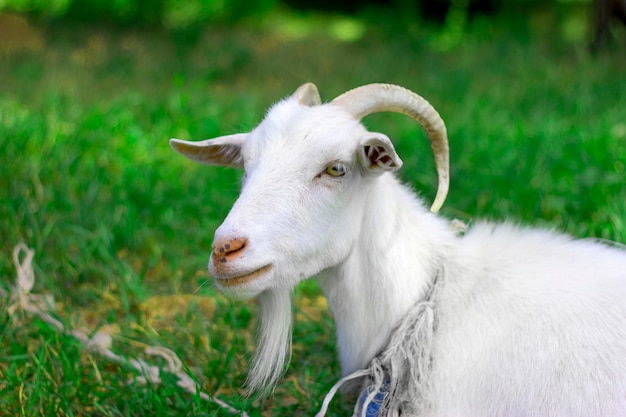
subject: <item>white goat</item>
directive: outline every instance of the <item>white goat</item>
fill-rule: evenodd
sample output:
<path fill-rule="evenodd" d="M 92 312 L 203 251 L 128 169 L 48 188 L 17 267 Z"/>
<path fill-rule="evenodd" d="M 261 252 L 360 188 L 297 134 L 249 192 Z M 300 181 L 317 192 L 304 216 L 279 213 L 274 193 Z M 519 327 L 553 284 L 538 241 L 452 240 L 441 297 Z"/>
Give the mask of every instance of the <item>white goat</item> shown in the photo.
<path fill-rule="evenodd" d="M 237 167 L 246 170 L 240 196 L 215 235 L 209 269 L 220 289 L 228 295 L 243 299 L 257 296 L 260 303 L 260 339 L 247 384 L 252 391 L 275 385 L 290 355 L 291 291 L 302 280 L 314 276 L 328 300 L 337 326 L 338 347 L 344 375 L 369 366 L 370 378 L 363 378 L 365 389 L 355 411 L 363 414 L 379 401 L 378 415 L 413 416 L 626 416 L 626 251 L 542 230 L 522 229 L 509 224 L 478 223 L 462 236 L 455 235 L 447 221 L 432 214 L 392 173 L 403 165 L 390 140 L 384 134 L 368 132 L 359 120 L 372 112 L 391 111 L 403 113 L 420 122 L 427 132 L 437 161 L 440 188 L 432 210 L 436 212 L 444 201 L 448 185 L 448 147 L 445 126 L 436 111 L 421 97 L 401 87 L 379 83 L 356 88 L 323 105 L 314 84 L 306 84 L 271 109 L 262 123 L 250 132 L 198 142 L 171 139 L 172 148 L 199 163 Z"/>

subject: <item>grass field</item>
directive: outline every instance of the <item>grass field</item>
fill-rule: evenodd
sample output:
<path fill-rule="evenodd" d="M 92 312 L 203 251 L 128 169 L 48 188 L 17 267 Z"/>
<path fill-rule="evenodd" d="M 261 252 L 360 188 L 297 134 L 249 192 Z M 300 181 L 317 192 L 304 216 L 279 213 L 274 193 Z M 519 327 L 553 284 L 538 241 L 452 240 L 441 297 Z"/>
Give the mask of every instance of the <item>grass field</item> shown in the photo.
<path fill-rule="evenodd" d="M 459 45 L 445 52 L 433 46 L 434 31 L 409 24 L 400 32 L 351 20 L 283 19 L 279 22 L 208 28 L 193 45 L 157 32 L 74 27 L 31 28 L 16 40 L 18 47 L 2 45 L 0 59 L 0 286 L 10 293 L 16 276 L 11 253 L 20 241 L 34 249 L 35 293 L 55 296 L 57 317 L 70 329 L 106 330 L 112 334 L 114 351 L 165 366 L 165 361 L 144 355 L 146 346 L 166 346 L 177 353 L 201 389 L 252 415 L 313 415 L 341 372 L 335 358 L 333 321 L 315 284 L 305 282 L 295 294 L 294 353 L 288 373 L 272 397 L 262 400 L 246 399 L 241 391 L 247 360 L 254 346 L 255 303 L 230 302 L 214 291 L 206 267 L 213 233 L 239 192 L 239 172 L 195 165 L 170 151 L 168 138 L 199 139 L 248 130 L 261 120 L 267 107 L 306 81 L 316 82 L 325 101 L 354 86 L 370 82 L 400 83 L 430 99 L 447 123 L 451 148 L 452 184 L 442 215 L 467 221 L 484 217 L 557 228 L 579 237 L 592 236 L 626 243 L 626 57 L 621 50 L 589 55 L 581 43 L 569 43 L 556 31 L 509 30 L 506 23 L 477 22 Z M 176 388 L 174 378 L 165 372 L 162 384 L 139 384 L 140 373 L 83 349 L 75 339 L 26 314 L 9 315 L 10 299 L 0 296 L 0 416 L 128 416 L 231 415 L 217 406 Z M 365 121 L 370 128 L 389 134 L 406 164 L 399 175 L 430 201 L 435 193 L 436 179 L 427 141 L 415 123 L 400 115 L 373 115 Z M 325 23 L 349 28 L 356 39 L 325 35 Z M 349 415 L 350 403 L 340 399 L 333 403 L 331 415 Z"/>

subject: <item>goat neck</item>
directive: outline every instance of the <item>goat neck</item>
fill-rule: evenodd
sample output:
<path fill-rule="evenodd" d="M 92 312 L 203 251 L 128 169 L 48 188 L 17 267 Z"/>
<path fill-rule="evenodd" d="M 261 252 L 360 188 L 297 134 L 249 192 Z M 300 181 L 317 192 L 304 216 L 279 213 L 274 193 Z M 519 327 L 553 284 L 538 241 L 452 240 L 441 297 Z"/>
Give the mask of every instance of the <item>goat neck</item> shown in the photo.
<path fill-rule="evenodd" d="M 362 193 L 363 201 L 355 202 L 355 213 L 359 213 L 357 238 L 349 255 L 343 262 L 320 273 L 317 280 L 328 301 L 336 323 L 338 346 L 343 372 L 347 374 L 367 365 L 372 358 L 387 345 L 394 327 L 413 305 L 427 295 L 440 263 L 445 256 L 452 232 L 444 221 L 432 214 L 391 174 L 385 174 L 370 183 L 368 192 Z"/>

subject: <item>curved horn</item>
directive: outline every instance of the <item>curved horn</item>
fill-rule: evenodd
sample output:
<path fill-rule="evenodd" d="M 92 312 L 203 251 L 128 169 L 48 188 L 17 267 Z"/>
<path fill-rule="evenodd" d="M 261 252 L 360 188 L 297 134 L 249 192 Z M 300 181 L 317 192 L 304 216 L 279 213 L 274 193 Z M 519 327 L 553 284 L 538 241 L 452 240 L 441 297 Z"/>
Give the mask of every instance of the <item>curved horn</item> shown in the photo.
<path fill-rule="evenodd" d="M 396 112 L 404 114 L 419 122 L 426 131 L 434 154 L 438 177 L 438 190 L 434 201 L 431 207 L 431 212 L 436 213 L 444 203 L 449 187 L 449 149 L 445 124 L 434 107 L 423 98 L 415 93 L 400 86 L 387 84 L 371 84 L 358 87 L 343 94 L 334 99 L 331 103 L 341 106 L 358 120 L 370 114 L 378 112 Z"/>

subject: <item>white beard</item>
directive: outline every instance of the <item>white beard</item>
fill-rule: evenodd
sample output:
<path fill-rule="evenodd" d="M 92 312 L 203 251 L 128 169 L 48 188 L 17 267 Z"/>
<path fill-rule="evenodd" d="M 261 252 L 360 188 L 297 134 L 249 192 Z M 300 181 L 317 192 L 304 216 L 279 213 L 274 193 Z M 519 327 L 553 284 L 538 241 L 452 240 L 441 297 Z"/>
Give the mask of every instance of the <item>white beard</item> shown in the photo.
<path fill-rule="evenodd" d="M 291 309 L 291 290 L 287 288 L 275 288 L 263 292 L 257 298 L 260 310 L 258 332 L 258 343 L 247 377 L 246 386 L 249 393 L 258 392 L 266 394 L 276 385 L 288 364 L 290 359 L 292 338 L 291 329 L 292 314 Z"/>

